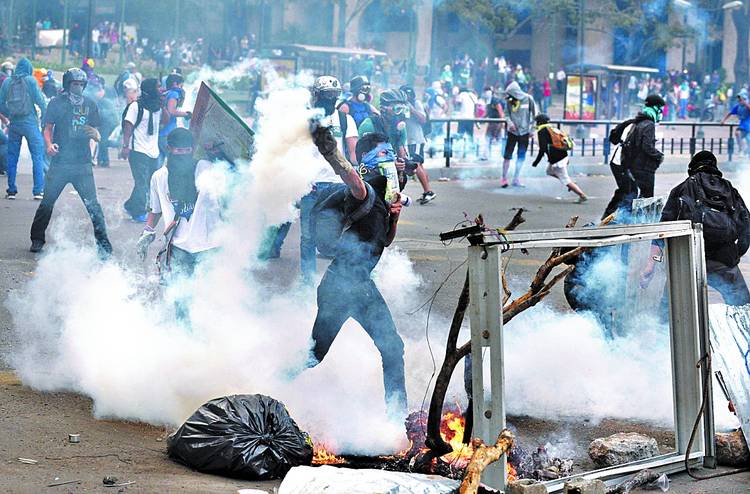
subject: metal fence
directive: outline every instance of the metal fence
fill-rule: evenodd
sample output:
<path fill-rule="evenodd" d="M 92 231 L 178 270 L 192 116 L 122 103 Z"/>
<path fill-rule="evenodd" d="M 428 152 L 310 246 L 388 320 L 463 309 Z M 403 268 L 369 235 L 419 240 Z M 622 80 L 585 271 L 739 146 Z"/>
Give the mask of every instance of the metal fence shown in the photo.
<path fill-rule="evenodd" d="M 657 147 L 666 155 L 694 155 L 697 149 L 706 149 L 718 155 L 726 155 L 731 162 L 735 151 L 735 143 L 734 130 L 738 124 L 724 124 L 712 122 L 661 122 L 660 127 L 671 131 L 678 130 L 677 135 L 657 139 Z M 606 120 L 551 120 L 550 123 L 566 131 L 575 143 L 571 155 L 583 157 L 602 157 L 602 164 L 608 164 L 613 146 L 607 138 L 611 130 L 622 121 Z M 446 167 L 450 167 L 453 156 L 453 144 L 457 134 L 454 124 L 469 122 L 474 126 L 492 123 L 499 123 L 503 132 L 507 137 L 506 126 L 506 119 L 492 118 L 447 118 L 445 119 L 431 119 L 433 126 L 433 137 L 444 136 L 443 153 Z M 529 153 L 535 153 L 535 133 L 533 133 L 529 145 Z M 441 123 L 443 130 L 439 131 Z M 679 132 L 684 128 L 685 132 Z"/>

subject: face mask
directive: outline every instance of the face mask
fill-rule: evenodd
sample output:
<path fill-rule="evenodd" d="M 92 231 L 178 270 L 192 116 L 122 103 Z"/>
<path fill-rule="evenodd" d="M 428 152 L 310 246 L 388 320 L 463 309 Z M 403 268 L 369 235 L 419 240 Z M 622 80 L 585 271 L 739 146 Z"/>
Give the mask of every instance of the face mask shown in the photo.
<path fill-rule="evenodd" d="M 316 107 L 324 110 L 326 116 L 333 114 L 335 108 L 336 100 L 329 98 L 319 98 L 316 102 Z"/>
<path fill-rule="evenodd" d="M 362 102 L 363 102 L 367 99 L 367 95 L 363 93 L 358 93 L 356 97 L 357 101 Z"/>
<path fill-rule="evenodd" d="M 70 86 L 70 93 L 76 96 L 81 96 L 83 92 L 83 88 L 84 89 L 82 85 L 72 84 Z"/>

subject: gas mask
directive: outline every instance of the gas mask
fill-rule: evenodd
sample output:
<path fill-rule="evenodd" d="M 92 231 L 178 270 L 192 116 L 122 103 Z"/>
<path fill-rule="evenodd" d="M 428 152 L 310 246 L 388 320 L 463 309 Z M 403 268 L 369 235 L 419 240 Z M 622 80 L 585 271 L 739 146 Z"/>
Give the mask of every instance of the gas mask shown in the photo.
<path fill-rule="evenodd" d="M 363 85 L 360 90 L 356 96 L 357 101 L 362 102 L 369 102 L 371 99 L 370 90 L 370 86 L 368 85 Z"/>
<path fill-rule="evenodd" d="M 408 106 L 403 104 L 397 104 L 390 108 L 391 117 L 391 121 L 398 131 L 403 131 L 406 127 L 406 121 L 410 116 L 410 111 Z"/>

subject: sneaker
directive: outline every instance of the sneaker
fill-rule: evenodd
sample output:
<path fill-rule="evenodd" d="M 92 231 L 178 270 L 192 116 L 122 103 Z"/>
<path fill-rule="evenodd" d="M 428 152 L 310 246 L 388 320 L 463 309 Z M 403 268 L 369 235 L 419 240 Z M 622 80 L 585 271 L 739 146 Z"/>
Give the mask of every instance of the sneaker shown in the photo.
<path fill-rule="evenodd" d="M 32 243 L 30 248 L 30 252 L 34 253 L 38 253 L 41 252 L 44 246 L 45 242 L 41 240 L 32 240 Z"/>
<path fill-rule="evenodd" d="M 500 183 L 502 188 L 507 188 L 509 185 L 508 180 L 506 179 L 501 179 Z"/>
<path fill-rule="evenodd" d="M 430 202 L 435 199 L 436 195 L 433 191 L 428 191 L 424 193 L 423 193 L 420 199 L 419 198 L 419 202 L 422 206 Z"/>
<path fill-rule="evenodd" d="M 588 199 L 588 197 L 584 195 L 579 197 L 576 202 L 579 204 L 585 203 Z"/>
<path fill-rule="evenodd" d="M 37 193 L 39 194 L 34 194 L 33 197 L 34 200 L 40 201 L 44 198 L 43 193 Z"/>
<path fill-rule="evenodd" d="M 131 216 L 132 221 L 139 223 L 145 223 L 147 219 L 147 215 L 145 212 L 144 214 L 135 216 Z"/>
<path fill-rule="evenodd" d="M 514 179 L 512 183 L 512 186 L 515 187 L 525 187 L 518 179 Z"/>
<path fill-rule="evenodd" d="M 16 193 L 7 193 L 5 197 L 8 200 L 15 200 L 16 198 Z"/>

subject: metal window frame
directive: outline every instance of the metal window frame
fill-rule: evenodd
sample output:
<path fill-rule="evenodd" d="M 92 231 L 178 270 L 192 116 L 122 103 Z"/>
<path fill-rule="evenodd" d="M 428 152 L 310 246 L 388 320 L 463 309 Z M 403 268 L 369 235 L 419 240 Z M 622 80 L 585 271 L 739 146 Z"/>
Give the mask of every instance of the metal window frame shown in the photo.
<path fill-rule="evenodd" d="M 645 460 L 587 472 L 545 483 L 550 493 L 561 490 L 566 480 L 577 478 L 598 479 L 613 484 L 644 468 L 670 473 L 684 470 L 684 460 L 693 426 L 700 409 L 705 371 L 696 372 L 696 364 L 709 348 L 706 275 L 702 225 L 693 226 L 689 220 L 639 225 L 620 225 L 586 229 L 579 228 L 510 232 L 489 232 L 469 238 L 468 258 L 470 285 L 470 325 L 471 331 L 474 434 L 488 443 L 494 443 L 496 436 L 506 425 L 504 386 L 504 371 L 501 296 L 501 252 L 518 249 L 566 247 L 600 247 L 660 239 L 664 239 L 668 286 L 675 438 L 675 452 Z M 705 413 L 691 450 L 690 460 L 694 465 L 703 460 L 703 466 L 715 468 L 714 426 L 710 388 Z M 506 462 L 504 457 L 484 471 L 484 482 L 490 487 L 505 490 Z M 489 397 L 486 392 L 483 362 L 490 357 L 489 382 Z"/>

